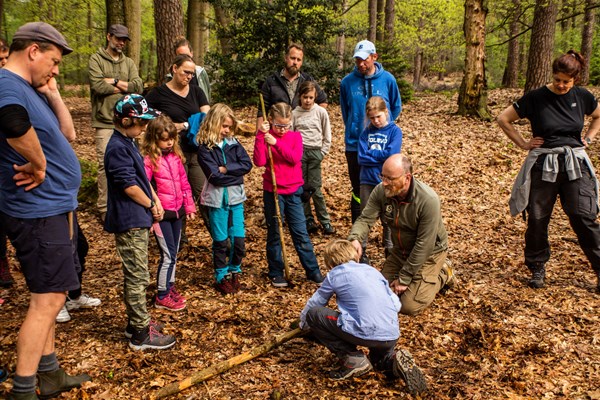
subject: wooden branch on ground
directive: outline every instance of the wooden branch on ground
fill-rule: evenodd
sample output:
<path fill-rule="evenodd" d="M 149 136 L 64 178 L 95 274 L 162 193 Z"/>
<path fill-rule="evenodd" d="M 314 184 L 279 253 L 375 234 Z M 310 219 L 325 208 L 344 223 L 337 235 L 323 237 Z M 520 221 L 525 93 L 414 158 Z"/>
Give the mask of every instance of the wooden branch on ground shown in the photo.
<path fill-rule="evenodd" d="M 212 366 L 206 368 L 196 373 L 181 381 L 163 387 L 154 394 L 150 396 L 150 400 L 160 399 L 180 392 L 198 383 L 202 382 L 222 373 L 236 366 L 251 360 L 268 352 L 274 348 L 300 335 L 302 331 L 299 327 L 295 329 L 277 336 L 272 340 L 248 351 Z"/>

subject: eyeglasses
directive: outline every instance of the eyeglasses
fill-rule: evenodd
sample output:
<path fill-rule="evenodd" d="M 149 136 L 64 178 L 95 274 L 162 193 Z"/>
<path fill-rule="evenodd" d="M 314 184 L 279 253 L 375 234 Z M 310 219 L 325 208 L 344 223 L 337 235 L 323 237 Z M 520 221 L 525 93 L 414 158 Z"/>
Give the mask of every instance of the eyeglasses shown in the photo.
<path fill-rule="evenodd" d="M 292 125 L 290 124 L 277 124 L 273 123 L 272 126 L 276 129 L 287 129 Z"/>
<path fill-rule="evenodd" d="M 382 174 L 379 174 L 379 177 L 382 182 L 386 182 L 390 183 L 395 181 L 407 175 L 403 175 L 396 177 L 389 177 Z"/>
<path fill-rule="evenodd" d="M 181 70 L 182 73 L 187 76 L 192 76 L 194 75 L 194 71 L 191 71 Z"/>

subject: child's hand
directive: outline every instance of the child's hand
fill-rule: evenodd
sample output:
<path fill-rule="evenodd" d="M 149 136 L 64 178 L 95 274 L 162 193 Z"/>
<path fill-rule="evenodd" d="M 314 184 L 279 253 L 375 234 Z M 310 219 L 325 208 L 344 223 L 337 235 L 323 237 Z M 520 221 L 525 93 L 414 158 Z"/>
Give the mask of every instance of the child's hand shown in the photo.
<path fill-rule="evenodd" d="M 260 131 L 264 133 L 270 132 L 269 131 L 270 129 L 270 125 L 268 121 L 263 121 L 262 125 L 259 128 Z"/>
<path fill-rule="evenodd" d="M 191 214 L 187 214 L 186 219 L 189 220 L 194 220 L 196 218 L 196 214 L 194 213 L 189 213 Z"/>
<path fill-rule="evenodd" d="M 274 136 L 269 133 L 266 133 L 265 136 L 265 142 L 270 145 L 272 146 L 276 144 L 277 141 Z"/>

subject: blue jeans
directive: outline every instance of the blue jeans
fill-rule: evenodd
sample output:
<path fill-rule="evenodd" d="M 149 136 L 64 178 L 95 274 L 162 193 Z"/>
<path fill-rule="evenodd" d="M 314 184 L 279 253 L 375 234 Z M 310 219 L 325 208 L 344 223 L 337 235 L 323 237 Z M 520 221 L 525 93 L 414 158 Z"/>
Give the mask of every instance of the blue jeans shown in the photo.
<path fill-rule="evenodd" d="M 308 235 L 302 202 L 300 197 L 303 192 L 302 186 L 294 194 L 286 195 L 278 194 L 279 205 L 282 216 L 286 220 L 292 239 L 295 248 L 301 263 L 305 270 L 307 277 L 311 278 L 315 274 L 320 270 L 314 252 L 313 246 Z M 276 217 L 276 212 L 274 194 L 263 190 L 264 208 L 265 216 L 268 230 L 267 235 L 267 246 L 268 276 L 271 278 L 284 275 L 284 266 L 282 256 L 282 248 L 278 224 Z"/>

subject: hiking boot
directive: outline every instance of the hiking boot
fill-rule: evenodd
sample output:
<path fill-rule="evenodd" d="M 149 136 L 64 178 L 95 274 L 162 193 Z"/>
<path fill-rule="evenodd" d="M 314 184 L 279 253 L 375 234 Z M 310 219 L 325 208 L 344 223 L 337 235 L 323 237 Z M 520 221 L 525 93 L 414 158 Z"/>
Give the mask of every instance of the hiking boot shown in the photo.
<path fill-rule="evenodd" d="M 101 304 L 101 300 L 97 298 L 93 298 L 86 294 L 82 294 L 76 299 L 71 299 L 67 297 L 66 305 L 66 309 L 70 311 L 79 309 L 80 308 L 90 308 L 99 306 Z"/>
<path fill-rule="evenodd" d="M 288 285 L 288 283 L 284 276 L 276 276 L 272 278 L 271 277 L 271 282 L 274 287 L 282 288 L 283 287 L 287 287 Z"/>
<path fill-rule="evenodd" d="M 36 400 L 40 398 L 37 396 L 36 392 L 23 393 L 19 393 L 9 392 L 7 400 Z"/>
<path fill-rule="evenodd" d="M 349 378 L 353 376 L 357 377 L 365 374 L 372 370 L 372 366 L 370 362 L 365 355 L 358 363 L 352 363 L 346 362 L 340 369 L 333 371 L 329 372 L 329 378 L 333 380 L 343 380 Z"/>
<path fill-rule="evenodd" d="M 308 234 L 309 233 L 315 233 L 318 231 L 318 227 L 313 219 L 310 219 L 306 221 L 306 226 Z"/>
<path fill-rule="evenodd" d="M 65 305 L 63 305 L 63 306 L 56 317 L 56 322 L 61 323 L 67 322 L 71 320 L 71 317 Z"/>
<path fill-rule="evenodd" d="M 149 326 L 140 331 L 134 330 L 133 334 L 129 342 L 129 347 L 135 350 L 155 349 L 160 350 L 167 349 L 173 346 L 177 342 L 174 336 L 161 333 L 150 323 Z"/>
<path fill-rule="evenodd" d="M 326 224 L 322 224 L 322 229 L 324 234 L 327 235 L 332 235 L 336 233 L 336 231 L 334 227 L 329 223 L 324 223 Z"/>
<path fill-rule="evenodd" d="M 135 333 L 135 329 L 129 322 L 124 331 L 124 335 L 127 339 L 131 339 L 134 333 Z M 164 324 L 151 320 L 149 325 L 154 328 L 154 330 L 158 331 L 161 334 L 164 328 Z"/>
<path fill-rule="evenodd" d="M 221 281 L 216 283 L 215 286 L 218 291 L 224 294 L 233 294 L 237 292 L 233 284 L 232 278 L 231 274 L 227 274 Z"/>
<path fill-rule="evenodd" d="M 170 289 L 169 294 L 174 300 L 179 302 L 186 303 L 187 301 L 185 297 L 177 290 L 175 286 L 172 286 Z"/>
<path fill-rule="evenodd" d="M 526 265 L 531 272 L 532 276 L 528 283 L 529 286 L 536 289 L 544 287 L 545 269 L 545 263 L 531 263 Z"/>
<path fill-rule="evenodd" d="M 324 278 L 320 271 L 318 269 L 317 271 L 313 273 L 308 276 L 307 277 L 308 280 L 316 283 L 320 286 L 322 283 L 324 279 Z"/>
<path fill-rule="evenodd" d="M 231 274 L 232 276 L 231 283 L 233 287 L 236 292 L 240 290 L 241 288 L 241 284 L 240 279 L 241 273 L 237 272 Z"/>
<path fill-rule="evenodd" d="M 158 294 L 155 299 L 155 308 L 160 309 L 164 309 L 172 311 L 178 311 L 182 310 L 186 308 L 186 304 L 180 301 L 176 301 L 169 293 L 163 299 L 159 299 Z"/>
<path fill-rule="evenodd" d="M 69 375 L 61 368 L 57 369 L 57 370 L 49 372 L 41 372 L 37 374 L 38 381 L 39 395 L 39 399 L 46 399 L 55 397 L 62 392 L 69 391 L 74 388 L 79 388 L 83 382 L 91 381 L 91 377 L 86 374 L 82 374 L 73 376 Z"/>
<path fill-rule="evenodd" d="M 7 288 L 12 286 L 14 282 L 13 278 L 10 272 L 9 262 L 7 257 L 0 259 L 0 286 Z"/>
<path fill-rule="evenodd" d="M 404 349 L 402 349 L 395 352 L 392 370 L 394 377 L 403 379 L 407 387 L 407 391 L 412 395 L 416 395 L 423 392 L 427 389 L 426 379 L 422 372 L 415 363 L 413 358 L 409 351 Z"/>

